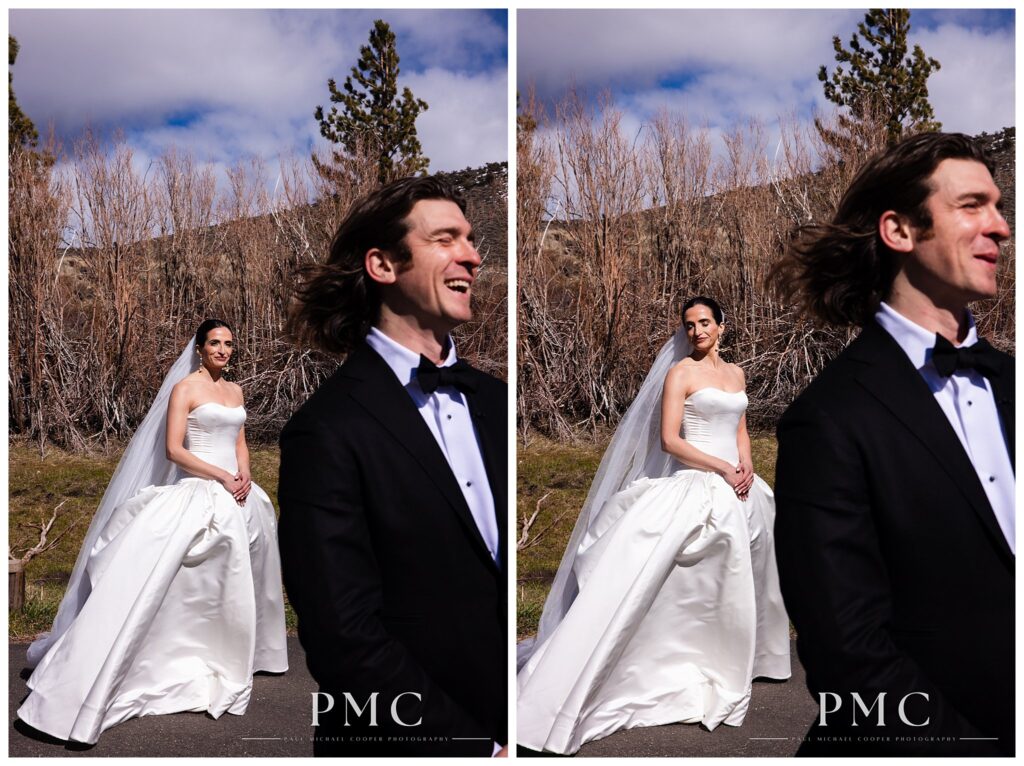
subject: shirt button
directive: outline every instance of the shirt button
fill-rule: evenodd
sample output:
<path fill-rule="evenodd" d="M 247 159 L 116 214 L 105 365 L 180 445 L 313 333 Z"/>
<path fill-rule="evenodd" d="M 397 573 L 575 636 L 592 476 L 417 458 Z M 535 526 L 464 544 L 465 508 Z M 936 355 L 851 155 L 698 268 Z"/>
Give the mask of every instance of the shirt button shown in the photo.
<path fill-rule="evenodd" d="M 449 414 L 446 416 L 448 420 L 450 420 L 452 419 L 452 415 L 450 414 Z"/>
<path fill-rule="evenodd" d="M 467 487 L 471 487 L 472 485 L 472 481 L 467 481 L 466 484 Z"/>
<path fill-rule="evenodd" d="M 995 477 L 994 476 L 990 476 L 989 479 L 990 482 L 994 482 L 995 481 Z"/>
<path fill-rule="evenodd" d="M 969 406 L 972 406 L 973 404 L 973 402 L 969 400 L 967 401 L 969 402 L 967 402 Z"/>

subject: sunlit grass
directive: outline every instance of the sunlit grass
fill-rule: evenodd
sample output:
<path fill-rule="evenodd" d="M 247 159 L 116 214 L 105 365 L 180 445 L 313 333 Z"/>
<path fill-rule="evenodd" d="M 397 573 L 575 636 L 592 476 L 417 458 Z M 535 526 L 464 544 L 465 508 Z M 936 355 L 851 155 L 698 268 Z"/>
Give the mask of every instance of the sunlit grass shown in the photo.
<path fill-rule="evenodd" d="M 50 447 L 42 459 L 35 447 L 11 443 L 9 450 L 9 537 L 12 550 L 18 555 L 38 542 L 38 532 L 26 525 L 48 520 L 56 507 L 63 502 L 62 513 L 49 534 L 51 540 L 73 524 L 56 548 L 32 559 L 26 569 L 26 602 L 24 612 L 9 611 L 9 637 L 13 640 L 30 640 L 51 626 L 90 522 L 120 456 L 119 451 L 109 455 L 74 455 Z M 252 479 L 265 490 L 277 508 L 278 452 L 277 448 L 258 448 L 251 451 Z M 294 631 L 296 619 L 286 600 L 286 621 L 289 631 Z"/>

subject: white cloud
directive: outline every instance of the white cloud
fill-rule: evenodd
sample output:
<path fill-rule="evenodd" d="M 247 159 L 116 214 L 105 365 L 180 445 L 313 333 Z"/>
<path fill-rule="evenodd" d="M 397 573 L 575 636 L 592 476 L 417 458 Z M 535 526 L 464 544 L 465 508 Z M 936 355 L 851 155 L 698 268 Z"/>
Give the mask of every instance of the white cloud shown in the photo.
<path fill-rule="evenodd" d="M 438 69 L 431 69 L 423 73 L 410 76 L 407 81 L 413 91 L 428 102 L 429 108 L 417 121 L 418 133 L 426 155 L 431 158 L 431 170 L 456 170 L 489 162 L 506 160 L 508 143 L 506 114 L 508 109 L 507 76 L 505 69 L 469 76 Z"/>
<path fill-rule="evenodd" d="M 89 124 L 105 133 L 122 127 L 130 144 L 148 156 L 157 156 L 172 143 L 219 170 L 242 156 L 259 155 L 273 165 L 279 153 L 305 154 L 322 141 L 313 113 L 318 104 L 329 106 L 327 79 L 333 76 L 340 84 L 356 61 L 375 18 L 386 18 L 397 35 L 402 69 L 400 85 L 408 85 L 432 107 L 417 121 L 422 145 L 436 168 L 459 167 L 507 158 L 505 70 L 493 71 L 493 60 L 501 60 L 504 30 L 488 15 L 478 11 L 272 11 L 257 10 L 205 11 L 15 11 L 10 12 L 10 29 L 21 45 L 13 82 L 21 106 L 41 129 L 52 123 L 62 137 L 75 137 Z"/>
<path fill-rule="evenodd" d="M 911 31 L 912 41 L 921 45 L 926 55 L 937 59 L 942 67 L 929 78 L 929 98 L 937 119 L 942 122 L 944 130 L 976 134 L 983 131 L 992 132 L 1015 124 L 1015 42 L 1012 30 L 985 31 L 944 24 L 933 30 Z"/>
<path fill-rule="evenodd" d="M 835 107 L 825 99 L 816 73 L 823 63 L 831 72 L 835 66 L 832 37 L 837 34 L 846 45 L 864 11 L 846 10 L 813 11 L 801 10 L 749 11 L 674 10 L 670 11 L 524 11 L 519 14 L 518 86 L 522 91 L 533 82 L 542 100 L 557 99 L 571 82 L 591 93 L 606 86 L 615 90 L 618 104 L 642 120 L 663 107 L 687 116 L 692 123 L 725 129 L 754 117 L 773 124 L 779 116 L 800 113 L 806 120 L 815 108 L 829 113 Z M 927 54 L 940 59 L 943 68 L 928 81 L 932 104 L 945 129 L 974 133 L 1014 124 L 1013 29 L 983 31 L 947 22 L 932 30 L 912 29 L 912 41 L 921 43 Z M 958 24 L 970 24 L 969 17 L 957 17 Z"/>
<path fill-rule="evenodd" d="M 825 11 L 677 10 L 665 11 L 520 11 L 518 63 L 520 88 L 534 81 L 544 97 L 562 89 L 571 78 L 581 86 L 598 87 L 605 85 L 639 88 L 654 86 L 673 73 L 685 69 L 694 74 L 721 70 L 747 75 L 756 72 L 779 80 L 815 76 L 819 65 L 832 61 L 831 36 L 851 27 L 859 14 L 853 11 Z"/>

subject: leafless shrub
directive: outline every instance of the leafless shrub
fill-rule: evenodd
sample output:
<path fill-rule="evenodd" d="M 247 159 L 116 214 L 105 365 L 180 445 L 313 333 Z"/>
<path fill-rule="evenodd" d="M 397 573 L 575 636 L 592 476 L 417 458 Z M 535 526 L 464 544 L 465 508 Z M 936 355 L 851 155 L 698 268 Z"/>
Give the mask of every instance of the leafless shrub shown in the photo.
<path fill-rule="evenodd" d="M 282 331 L 298 268 L 326 256 L 333 233 L 353 201 L 376 186 L 376 167 L 356 156 L 346 157 L 343 168 L 322 158 L 283 157 L 275 179 L 260 159 L 249 159 L 230 167 L 220 190 L 212 171 L 187 153 L 173 148 L 143 167 L 122 139 L 106 149 L 88 135 L 51 168 L 16 148 L 9 162 L 10 342 L 9 384 L 11 433 L 34 438 L 42 449 L 48 440 L 75 451 L 122 440 L 130 435 L 148 408 L 163 373 L 203 318 L 214 316 L 227 320 L 235 329 L 236 347 L 231 376 L 244 387 L 249 415 L 246 432 L 253 441 L 273 442 L 287 419 L 341 360 L 294 346 Z M 477 321 L 459 337 L 460 354 L 497 375 L 505 374 L 507 341 L 506 280 L 502 268 L 477 282 Z"/>
<path fill-rule="evenodd" d="M 517 541 L 516 551 L 522 551 L 537 546 L 542 542 L 546 534 L 560 523 L 572 509 L 568 508 L 558 514 L 544 526 L 535 532 L 533 528 L 536 523 L 541 510 L 542 503 L 550 496 L 551 492 L 547 492 L 537 500 L 533 513 L 528 516 L 524 512 L 521 517 L 519 526 L 520 530 L 520 535 Z"/>
<path fill-rule="evenodd" d="M 532 428 L 562 441 L 615 425 L 637 391 L 659 347 L 680 323 L 679 307 L 688 296 L 707 295 L 716 298 L 727 311 L 723 356 L 745 368 L 751 400 L 750 420 L 768 428 L 803 387 L 851 340 L 854 331 L 814 327 L 766 290 L 766 278 L 797 225 L 831 217 L 844 190 L 867 157 L 881 147 L 882 136 L 867 133 L 826 144 L 818 130 L 789 118 L 780 121 L 780 136 L 769 140 L 765 126 L 757 120 L 742 124 L 723 136 L 724 153 L 715 155 L 707 128 L 695 127 L 678 116 L 662 111 L 635 136 L 623 133 L 620 112 L 607 94 L 593 106 L 572 92 L 548 118 L 531 99 L 522 112 L 539 127 L 519 137 L 518 156 L 519 426 L 524 439 Z M 1013 246 L 1005 248 L 999 297 L 976 307 L 979 324 L 1003 348 L 1013 347 Z M 824 116 L 818 122 L 827 129 L 835 123 Z"/>
<path fill-rule="evenodd" d="M 81 520 L 80 516 L 74 519 L 52 538 L 48 537 L 56 521 L 68 512 L 62 509 L 68 500 L 64 500 L 55 507 L 49 519 L 45 520 L 41 517 L 35 522 L 25 522 L 19 525 L 24 528 L 33 531 L 37 538 L 36 544 L 23 548 L 19 554 L 15 554 L 14 549 L 9 547 L 9 561 L 19 562 L 23 568 L 30 560 L 55 548 L 63 537 L 67 535 Z"/>

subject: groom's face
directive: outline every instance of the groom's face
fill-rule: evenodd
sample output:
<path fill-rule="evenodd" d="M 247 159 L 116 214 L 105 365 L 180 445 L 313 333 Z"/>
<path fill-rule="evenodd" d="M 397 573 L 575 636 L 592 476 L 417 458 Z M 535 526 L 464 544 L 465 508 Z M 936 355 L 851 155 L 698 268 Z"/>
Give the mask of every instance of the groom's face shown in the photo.
<path fill-rule="evenodd" d="M 996 296 L 996 272 L 1001 243 L 1010 236 L 1008 225 L 1001 213 L 1000 192 L 984 164 L 969 159 L 946 159 L 939 164 L 928 182 L 932 192 L 926 203 L 933 225 L 928 229 L 914 231 L 914 247 L 906 266 L 908 277 L 923 292 L 939 305 L 966 305 L 969 301 Z"/>
<path fill-rule="evenodd" d="M 476 250 L 472 228 L 457 204 L 447 200 L 418 200 L 405 220 L 408 231 L 403 241 L 412 257 L 399 266 L 394 282 L 385 299 L 392 310 L 410 317 L 422 326 L 446 332 L 472 318 L 471 301 L 472 288 L 481 259 Z"/>

